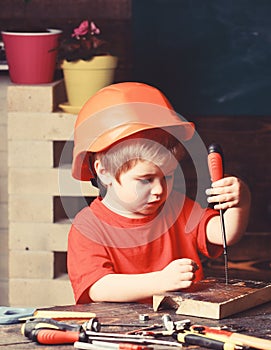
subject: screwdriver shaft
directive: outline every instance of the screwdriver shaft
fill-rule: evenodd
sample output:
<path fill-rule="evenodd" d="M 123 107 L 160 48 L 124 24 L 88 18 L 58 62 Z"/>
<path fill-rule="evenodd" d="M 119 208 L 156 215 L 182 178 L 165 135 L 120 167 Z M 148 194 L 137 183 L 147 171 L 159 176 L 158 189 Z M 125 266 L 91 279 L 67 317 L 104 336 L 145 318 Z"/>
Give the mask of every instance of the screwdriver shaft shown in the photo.
<path fill-rule="evenodd" d="M 228 260 L 227 245 L 227 241 L 225 227 L 224 218 L 224 214 L 222 209 L 219 210 L 220 216 L 221 230 L 222 234 L 223 246 L 224 262 L 225 274 L 225 284 L 228 284 L 229 282 L 228 269 Z"/>

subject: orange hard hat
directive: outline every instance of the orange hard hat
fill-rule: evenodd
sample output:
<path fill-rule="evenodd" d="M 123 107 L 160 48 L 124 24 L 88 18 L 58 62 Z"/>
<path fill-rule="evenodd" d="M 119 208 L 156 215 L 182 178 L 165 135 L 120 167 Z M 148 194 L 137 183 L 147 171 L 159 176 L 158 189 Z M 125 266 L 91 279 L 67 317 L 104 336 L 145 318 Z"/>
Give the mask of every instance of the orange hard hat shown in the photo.
<path fill-rule="evenodd" d="M 75 124 L 72 174 L 74 178 L 85 181 L 89 180 L 94 177 L 90 169 L 89 158 L 89 153 L 102 151 L 118 141 L 137 132 L 148 129 L 161 128 L 166 129 L 172 127 L 173 134 L 183 141 L 190 139 L 193 135 L 194 131 L 194 124 L 183 120 L 178 116 L 165 96 L 157 89 L 146 84 L 135 82 L 124 82 L 110 85 L 100 90 L 87 101 L 82 108 L 79 113 Z"/>

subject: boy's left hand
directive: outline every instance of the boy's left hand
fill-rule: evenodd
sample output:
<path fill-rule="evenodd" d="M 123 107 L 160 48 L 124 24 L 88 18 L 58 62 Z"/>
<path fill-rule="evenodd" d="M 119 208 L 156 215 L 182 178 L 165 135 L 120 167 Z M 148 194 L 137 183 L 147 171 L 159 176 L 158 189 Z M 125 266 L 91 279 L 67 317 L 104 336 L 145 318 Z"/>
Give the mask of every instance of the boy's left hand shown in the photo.
<path fill-rule="evenodd" d="M 207 198 L 208 203 L 214 203 L 214 209 L 218 210 L 222 209 L 223 210 L 230 208 L 237 207 L 241 207 L 245 205 L 247 200 L 249 206 L 249 190 L 247 186 L 243 181 L 236 177 L 232 176 L 228 176 L 221 179 L 217 181 L 212 183 L 212 188 L 206 190 L 206 194 L 210 197 Z"/>

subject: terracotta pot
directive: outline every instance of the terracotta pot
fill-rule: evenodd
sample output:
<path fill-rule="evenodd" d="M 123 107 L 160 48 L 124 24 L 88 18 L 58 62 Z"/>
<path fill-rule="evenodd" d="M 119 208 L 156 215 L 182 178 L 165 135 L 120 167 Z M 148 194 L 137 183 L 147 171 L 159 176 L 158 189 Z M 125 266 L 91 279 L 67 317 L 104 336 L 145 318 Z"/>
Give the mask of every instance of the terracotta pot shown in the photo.
<path fill-rule="evenodd" d="M 106 55 L 102 56 L 96 56 L 92 59 L 88 61 L 81 60 L 74 62 L 70 62 L 64 61 L 61 66 L 63 70 L 65 84 L 68 101 L 67 105 L 59 105 L 63 109 L 71 109 L 71 112 L 77 113 L 88 99 L 99 90 L 104 87 L 111 84 L 113 82 L 114 78 L 115 69 L 117 65 L 118 58 L 110 55 Z"/>
<path fill-rule="evenodd" d="M 58 39 L 62 32 L 61 30 L 55 30 L 51 29 L 47 32 L 35 33 L 8 32 L 2 31 L 1 33 L 5 48 L 10 78 L 13 83 L 22 84 L 40 84 L 49 83 L 53 81 L 56 64 L 57 50 L 51 50 L 58 46 Z"/>

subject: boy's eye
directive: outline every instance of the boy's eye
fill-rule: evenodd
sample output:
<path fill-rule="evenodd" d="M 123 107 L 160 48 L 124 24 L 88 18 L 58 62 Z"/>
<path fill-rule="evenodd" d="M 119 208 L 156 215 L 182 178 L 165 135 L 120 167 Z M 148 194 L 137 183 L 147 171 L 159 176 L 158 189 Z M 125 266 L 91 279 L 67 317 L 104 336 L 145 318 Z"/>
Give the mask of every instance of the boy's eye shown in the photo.
<path fill-rule="evenodd" d="M 152 182 L 152 179 L 150 178 L 146 178 L 142 179 L 139 179 L 139 181 L 143 184 L 148 184 Z"/>

